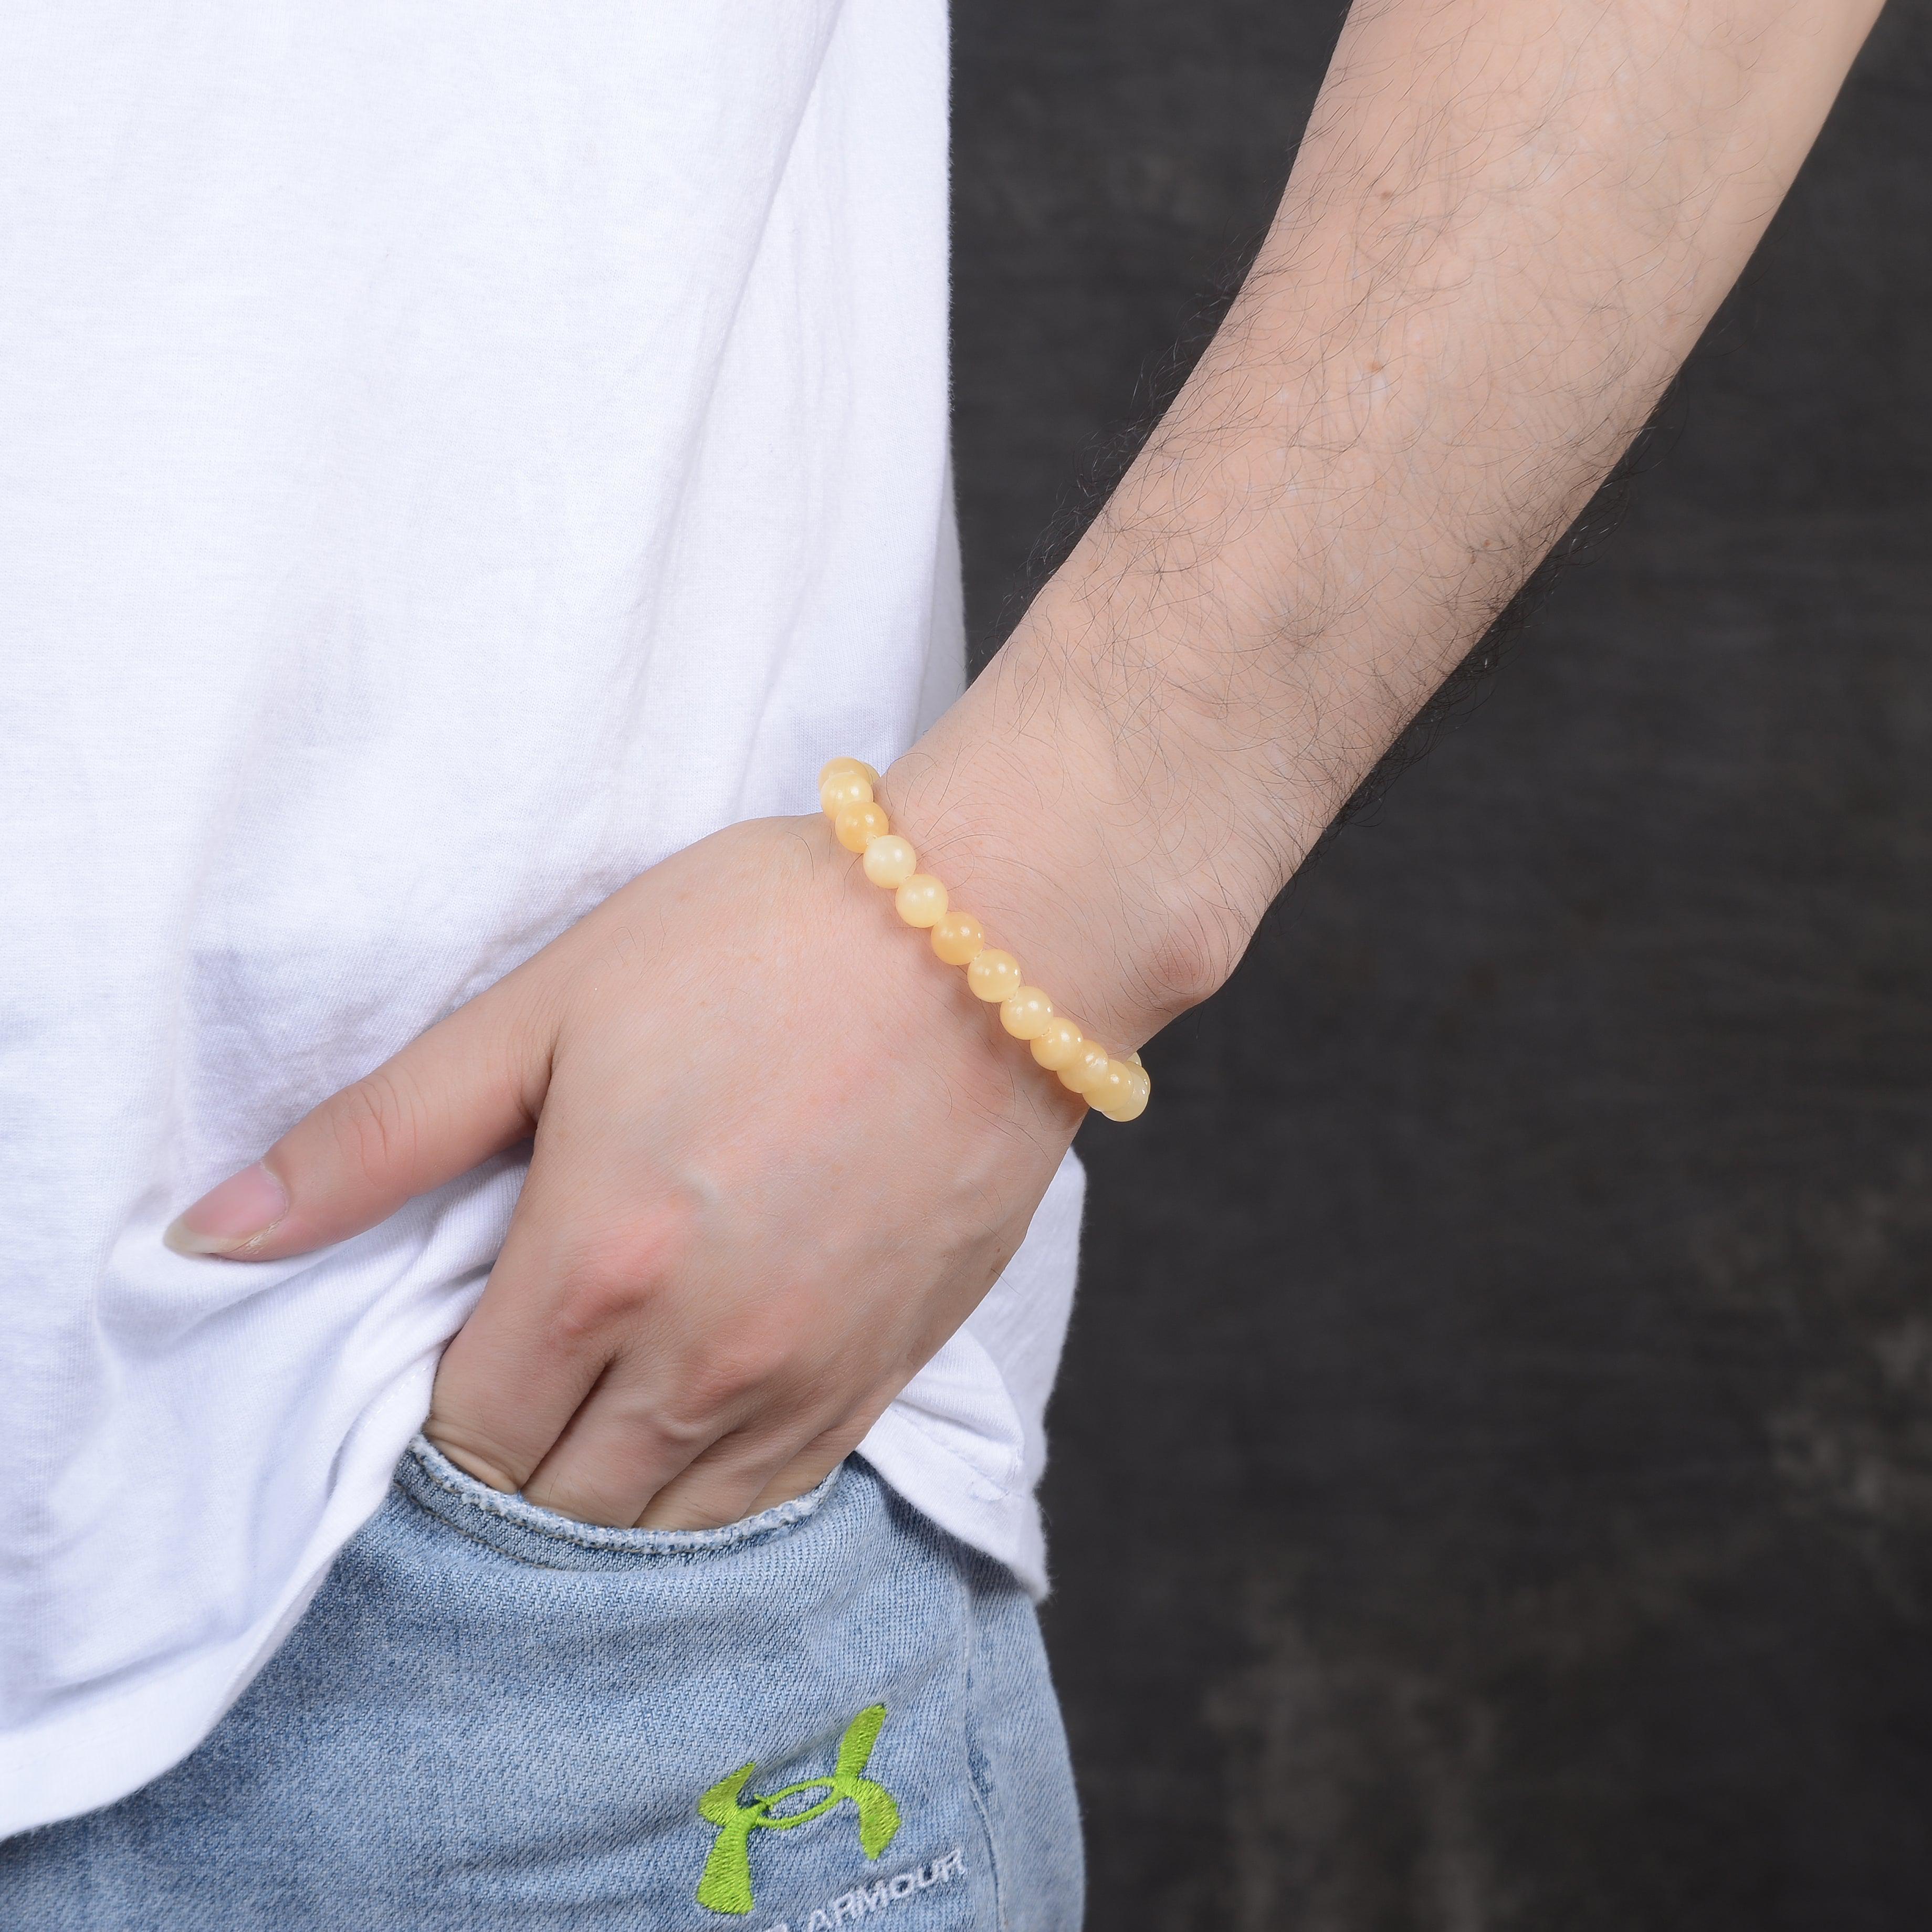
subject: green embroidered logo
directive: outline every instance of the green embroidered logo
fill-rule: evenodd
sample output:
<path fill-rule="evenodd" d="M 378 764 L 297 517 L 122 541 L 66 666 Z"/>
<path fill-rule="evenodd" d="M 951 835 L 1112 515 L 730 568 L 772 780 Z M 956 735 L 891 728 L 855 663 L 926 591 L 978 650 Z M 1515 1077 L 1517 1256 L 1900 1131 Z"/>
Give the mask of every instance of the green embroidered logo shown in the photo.
<path fill-rule="evenodd" d="M 868 1859 L 877 1858 L 888 1847 L 901 1828 L 898 1804 L 886 1787 L 863 1774 L 888 1712 L 880 1703 L 862 1710 L 848 1724 L 841 1739 L 832 1776 L 807 1779 L 745 1803 L 741 1795 L 756 1769 L 755 1761 L 745 1765 L 710 1788 L 698 1802 L 698 1814 L 718 1831 L 695 1892 L 698 1904 L 714 1911 L 738 1916 L 750 1912 L 754 1904 L 750 1868 L 749 1841 L 754 1829 L 788 1830 L 823 1815 L 849 1799 L 857 1809 L 860 1845 Z M 773 1816 L 774 1808 L 788 1798 L 822 1789 L 826 1795 L 796 1811 Z"/>

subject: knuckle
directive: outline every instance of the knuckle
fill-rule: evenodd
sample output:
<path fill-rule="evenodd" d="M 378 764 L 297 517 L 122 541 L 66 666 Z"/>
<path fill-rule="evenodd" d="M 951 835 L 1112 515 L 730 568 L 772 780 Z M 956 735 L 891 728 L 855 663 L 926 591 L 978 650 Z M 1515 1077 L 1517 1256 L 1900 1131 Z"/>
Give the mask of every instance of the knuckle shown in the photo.
<path fill-rule="evenodd" d="M 577 1263 L 565 1270 L 560 1281 L 550 1322 L 557 1340 L 566 1346 L 607 1337 L 613 1330 L 626 1327 L 639 1316 L 649 1299 L 649 1284 L 644 1277 L 615 1266 L 602 1263 Z"/>
<path fill-rule="evenodd" d="M 576 1239 L 560 1263 L 554 1321 L 562 1340 L 606 1336 L 640 1321 L 662 1290 L 680 1250 L 674 1233 L 660 1217 L 633 1217 Z"/>
<path fill-rule="evenodd" d="M 636 1426 L 636 1437 L 652 1458 L 684 1462 L 695 1456 L 716 1438 L 716 1429 L 708 1414 L 660 1403 L 640 1416 Z"/>
<path fill-rule="evenodd" d="M 380 1068 L 341 1092 L 332 1111 L 332 1124 L 341 1156 L 365 1184 L 379 1186 L 392 1184 L 398 1169 L 412 1167 L 422 1138 L 423 1123 L 420 1099 L 412 1084 L 401 1078 L 391 1068 Z"/>
<path fill-rule="evenodd" d="M 710 1414 L 733 1408 L 764 1386 L 770 1369 L 761 1354 L 737 1346 L 712 1350 L 688 1366 L 680 1378 L 676 1407 L 680 1414 Z"/>

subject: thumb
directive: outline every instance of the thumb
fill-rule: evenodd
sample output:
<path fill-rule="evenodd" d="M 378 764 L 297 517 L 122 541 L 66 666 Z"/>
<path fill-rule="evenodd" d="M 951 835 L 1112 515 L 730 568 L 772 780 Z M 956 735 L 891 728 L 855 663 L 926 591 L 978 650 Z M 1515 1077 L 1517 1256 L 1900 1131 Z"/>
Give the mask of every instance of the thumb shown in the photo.
<path fill-rule="evenodd" d="M 524 971 L 513 975 L 434 1027 L 376 1070 L 314 1108 L 253 1166 L 231 1177 L 187 1209 L 164 1234 L 166 1245 L 179 1253 L 252 1261 L 279 1259 L 346 1238 L 380 1222 L 411 1198 L 441 1185 L 532 1133 L 548 1082 L 555 1029 L 537 980 Z"/>

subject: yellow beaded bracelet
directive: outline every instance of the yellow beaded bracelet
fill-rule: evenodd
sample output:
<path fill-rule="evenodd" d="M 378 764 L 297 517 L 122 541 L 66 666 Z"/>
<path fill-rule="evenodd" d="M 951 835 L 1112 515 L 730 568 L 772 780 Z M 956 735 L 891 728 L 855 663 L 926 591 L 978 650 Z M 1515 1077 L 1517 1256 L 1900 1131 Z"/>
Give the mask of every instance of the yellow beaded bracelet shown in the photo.
<path fill-rule="evenodd" d="M 1111 1120 L 1130 1121 L 1145 1111 L 1151 1082 L 1136 1052 L 1122 1060 L 1112 1058 L 1070 1018 L 1057 1013 L 1044 991 L 1024 983 L 1018 962 L 1010 953 L 989 946 L 980 922 L 971 914 L 950 909 L 946 889 L 939 880 L 917 870 L 917 855 L 907 839 L 891 832 L 886 814 L 874 798 L 880 776 L 874 768 L 854 758 L 834 758 L 820 774 L 820 802 L 841 845 L 862 857 L 863 870 L 872 884 L 893 891 L 898 914 L 909 926 L 929 930 L 933 950 L 944 963 L 965 968 L 969 988 L 981 1000 L 998 1004 L 1001 1024 L 1010 1035 L 1028 1043 L 1034 1060 Z"/>

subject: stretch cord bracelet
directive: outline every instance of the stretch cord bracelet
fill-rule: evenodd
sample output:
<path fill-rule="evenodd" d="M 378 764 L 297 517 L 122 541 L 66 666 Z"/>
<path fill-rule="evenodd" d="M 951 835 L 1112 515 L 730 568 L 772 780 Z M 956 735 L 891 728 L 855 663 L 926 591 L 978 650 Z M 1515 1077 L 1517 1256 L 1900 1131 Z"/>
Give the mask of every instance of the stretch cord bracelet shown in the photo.
<path fill-rule="evenodd" d="M 1122 1060 L 1113 1058 L 1068 1017 L 1058 1014 L 1044 991 L 1024 983 L 1020 965 L 1012 954 L 989 946 L 980 922 L 971 914 L 950 909 L 947 888 L 938 879 L 917 870 L 917 854 L 905 838 L 892 832 L 886 814 L 874 798 L 879 773 L 862 761 L 842 757 L 830 760 L 820 774 L 820 801 L 842 846 L 862 856 L 865 874 L 873 884 L 894 892 L 897 914 L 910 927 L 929 929 L 933 950 L 944 963 L 965 968 L 969 988 L 981 1000 L 998 1005 L 1000 1023 L 1008 1034 L 1028 1043 L 1034 1060 L 1110 1119 L 1125 1122 L 1143 1113 L 1150 1096 L 1150 1080 L 1136 1052 Z"/>

